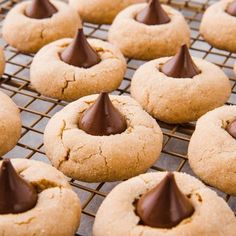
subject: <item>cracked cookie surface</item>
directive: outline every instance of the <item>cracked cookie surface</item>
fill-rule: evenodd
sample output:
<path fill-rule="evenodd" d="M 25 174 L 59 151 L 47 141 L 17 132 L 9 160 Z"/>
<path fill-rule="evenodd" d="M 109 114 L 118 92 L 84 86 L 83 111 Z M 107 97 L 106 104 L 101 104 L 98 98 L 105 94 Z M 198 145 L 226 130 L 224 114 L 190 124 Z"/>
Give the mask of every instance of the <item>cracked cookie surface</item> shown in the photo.
<path fill-rule="evenodd" d="M 152 118 L 140 107 L 138 103 L 128 96 L 121 96 L 109 95 L 114 106 L 123 114 L 126 120 L 128 128 L 123 133 L 109 136 L 96 136 L 90 135 L 78 128 L 78 122 L 81 115 L 96 99 L 98 95 L 91 95 L 80 99 L 68 105 L 63 109 L 51 118 L 45 130 L 44 139 L 45 150 L 48 157 L 54 166 L 60 170 L 66 175 L 79 180 L 89 182 L 114 181 L 129 178 L 144 172 L 153 165 L 160 155 L 162 144 L 162 133 L 159 127 L 153 118 Z"/>
<path fill-rule="evenodd" d="M 38 20 L 38 19 L 29 18 L 24 14 L 27 7 L 30 3 L 30 1 L 26 1 L 18 4 L 9 11 L 4 22 L 2 31 L 3 37 L 10 45 L 16 48 L 20 51 L 28 53 L 33 53 L 37 52 L 40 48 L 49 43 L 58 39 L 68 37 L 73 37 L 81 24 L 80 19 L 76 11 L 63 2 L 57 1 L 51 1 L 58 10 L 52 17 Z"/>
<path fill-rule="evenodd" d="M 190 165 L 194 172 L 205 182 L 229 194 L 236 195 L 236 141 L 225 129 L 228 123 L 236 118 L 236 106 L 224 106 L 209 112 L 200 118 L 197 122 L 196 129 L 191 138 L 188 151 L 188 156 Z"/>
<path fill-rule="evenodd" d="M 108 195 L 100 207 L 96 215 L 93 231 L 93 236 L 118 236 L 122 235 L 139 236 L 174 236 L 178 235 L 193 236 L 205 235 L 210 236 L 232 236 L 235 234 L 236 226 L 236 220 L 234 214 L 226 203 L 222 198 L 218 197 L 216 193 L 208 188 L 195 178 L 187 174 L 174 172 L 176 182 L 181 191 L 188 196 L 195 209 L 195 211 L 192 216 L 184 220 L 176 226 L 170 229 L 162 229 L 145 226 L 139 224 L 140 218 L 135 213 L 134 201 L 140 198 L 140 196 L 156 186 L 166 175 L 166 172 L 155 172 L 141 175 L 124 182 L 115 187 Z"/>
<path fill-rule="evenodd" d="M 140 23 L 135 20 L 136 15 L 143 9 L 145 8 L 146 4 L 136 4 L 129 7 L 119 13 L 113 22 L 109 30 L 108 39 L 110 42 L 119 47 L 122 53 L 126 56 L 132 58 L 145 60 L 149 60 L 161 57 L 174 55 L 183 44 L 189 44 L 190 40 L 190 31 L 188 26 L 182 14 L 172 8 L 168 6 L 162 6 L 167 13 L 171 20 L 169 23 L 160 25 L 147 25 Z"/>
<path fill-rule="evenodd" d="M 83 21 L 98 24 L 111 24 L 116 15 L 123 9 L 127 7 L 132 4 L 144 2 L 146 0 L 116 0 L 115 4 L 110 0 L 69 0 L 69 4 L 75 9 L 76 9 L 79 14 L 83 20 Z"/>
<path fill-rule="evenodd" d="M 25 212 L 17 214 L 0 214 L 0 235 L 3 236 L 37 236 L 42 235 L 53 236 L 57 235 L 64 236 L 73 236 L 75 233 L 79 224 L 81 211 L 80 202 L 76 194 L 72 190 L 64 175 L 54 168 L 41 162 L 37 161 L 22 159 L 11 159 L 12 163 L 14 167 L 20 175 L 22 177 L 31 183 L 36 189 L 38 193 L 38 200 L 35 207 Z"/>
<path fill-rule="evenodd" d="M 183 123 L 197 120 L 202 115 L 211 110 L 224 104 L 229 98 L 231 91 L 231 86 L 229 80 L 222 70 L 215 65 L 202 59 L 193 57 L 194 62 L 200 70 L 202 72 L 192 78 L 174 78 L 166 76 L 165 74 L 161 72 L 161 66 L 171 58 L 162 58 L 148 62 L 141 66 L 135 73 L 131 82 L 131 94 L 141 105 L 146 111 L 156 118 L 167 123 Z"/>
<path fill-rule="evenodd" d="M 21 123 L 20 114 L 19 110 L 15 104 L 8 96 L 1 92 L 0 93 L 0 155 L 3 155 L 12 149 L 17 143 L 17 142 L 20 137 L 21 133 Z"/>
<path fill-rule="evenodd" d="M 204 13 L 200 27 L 200 32 L 202 36 L 208 43 L 217 48 L 225 50 L 232 52 L 236 52 L 236 17 L 232 16 L 226 12 L 227 5 L 228 6 L 234 0 L 223 0 L 225 1 L 220 1 L 211 5 Z"/>
<path fill-rule="evenodd" d="M 92 94 L 103 92 L 109 92 L 118 88 L 122 80 L 126 70 L 126 61 L 118 48 L 106 42 L 95 39 L 88 39 L 89 44 L 95 49 L 101 58 L 101 62 L 87 69 L 73 66 L 62 61 L 60 57 L 61 52 L 69 45 L 72 40 L 68 38 L 56 41 L 42 48 L 35 56 L 31 65 L 30 74 L 31 83 L 37 91 L 46 96 L 70 101 L 75 100 L 81 97 Z"/>

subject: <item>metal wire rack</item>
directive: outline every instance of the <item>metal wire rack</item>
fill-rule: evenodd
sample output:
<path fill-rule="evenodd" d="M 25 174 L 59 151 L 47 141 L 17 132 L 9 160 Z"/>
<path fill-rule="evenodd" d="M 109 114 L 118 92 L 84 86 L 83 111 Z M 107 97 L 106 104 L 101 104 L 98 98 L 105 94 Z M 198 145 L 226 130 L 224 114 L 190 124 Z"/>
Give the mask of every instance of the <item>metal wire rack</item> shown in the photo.
<path fill-rule="evenodd" d="M 0 82 L 0 90 L 4 92 L 10 96 L 20 108 L 23 125 L 21 138 L 15 148 L 4 156 L 11 158 L 23 158 L 32 159 L 49 162 L 44 153 L 43 140 L 43 135 L 44 129 L 49 119 L 58 111 L 64 107 L 67 103 L 63 101 L 51 99 L 42 96 L 32 89 L 29 80 L 29 69 L 33 58 L 33 54 L 23 54 L 17 51 L 0 38 L 0 45 L 4 47 L 5 55 L 7 62 L 5 72 Z M 164 0 L 163 2 L 177 8 L 185 17 L 191 29 L 191 51 L 192 55 L 203 58 L 216 64 L 223 69 L 230 79 L 232 86 L 232 94 L 227 104 L 236 104 L 236 80 L 232 70 L 233 63 L 236 62 L 236 55 L 228 52 L 215 49 L 205 42 L 200 35 L 198 30 L 202 15 L 205 9 L 212 3 L 216 2 L 216 0 Z M 183 171 L 188 173 L 194 175 L 188 164 L 187 155 L 188 144 L 195 127 L 194 123 L 190 123 L 181 125 L 168 125 L 158 121 L 164 134 L 164 139 L 163 148 L 160 159 L 149 171 L 161 171 L 165 170 L 174 171 Z M 85 236 L 92 234 L 92 226 L 96 212 L 101 203 L 109 192 L 119 182 L 90 184 L 68 179 L 81 200 L 82 204 L 83 212 L 81 224 L 77 235 L 81 234 Z M 130 82 L 134 71 L 145 62 L 136 60 L 127 60 L 128 68 L 126 75 L 120 87 L 113 94 L 129 94 Z M 85 23 L 84 28 L 86 35 L 90 37 L 106 40 L 109 27 L 108 25 L 97 25 Z M 20 0 L 0 0 L 0 28 L 5 17 L 10 8 Z M 236 198 L 212 188 L 227 201 L 230 207 L 236 212 Z"/>

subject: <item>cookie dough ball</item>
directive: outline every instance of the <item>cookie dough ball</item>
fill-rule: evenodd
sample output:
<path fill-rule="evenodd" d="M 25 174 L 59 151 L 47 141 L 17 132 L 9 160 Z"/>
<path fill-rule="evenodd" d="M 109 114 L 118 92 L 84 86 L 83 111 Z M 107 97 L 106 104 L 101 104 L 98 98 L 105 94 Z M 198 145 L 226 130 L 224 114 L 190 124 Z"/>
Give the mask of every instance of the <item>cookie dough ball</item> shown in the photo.
<path fill-rule="evenodd" d="M 141 222 L 136 210 L 136 205 L 141 197 L 156 186 L 162 183 L 167 173 L 165 172 L 158 172 L 154 173 L 148 173 L 128 180 L 120 184 L 113 189 L 102 203 L 96 215 L 93 231 L 94 236 L 112 236 L 128 235 L 137 236 L 141 235 L 146 236 L 173 236 L 180 235 L 197 236 L 201 235 L 214 236 L 234 235 L 236 228 L 236 220 L 234 214 L 230 209 L 227 204 L 222 198 L 218 197 L 216 193 L 205 186 L 197 179 L 189 175 L 182 173 L 174 173 L 175 180 L 178 188 L 185 196 L 186 200 L 190 201 L 194 208 L 193 214 L 189 217 L 183 220 L 174 227 L 168 228 L 153 227 L 145 225 Z M 176 207 L 173 212 L 180 211 L 184 206 L 177 207 L 179 200 L 176 200 L 172 206 L 170 203 L 170 207 Z M 173 202 L 172 193 L 170 197 L 167 192 L 167 199 L 163 199 L 162 204 L 169 200 Z M 170 212 L 166 212 L 166 214 L 161 214 L 160 217 L 165 216 Z M 158 194 L 153 197 L 163 197 Z M 168 188 L 173 188 L 173 183 Z M 162 184 L 162 190 L 165 188 Z M 143 207 L 149 207 L 147 205 Z"/>
<path fill-rule="evenodd" d="M 235 153 L 236 143 L 235 138 L 227 130 L 231 122 L 235 120 L 236 116 L 236 106 L 223 106 L 207 113 L 198 120 L 195 131 L 190 141 L 188 152 L 188 156 L 190 165 L 194 172 L 205 182 L 229 194 L 236 195 L 236 178 L 235 174 L 236 170 L 236 157 Z"/>
<path fill-rule="evenodd" d="M 8 152 L 9 151 L 16 145 L 18 140 L 19 140 L 21 133 L 21 124 L 20 113 L 17 107 L 13 101 L 6 95 L 4 93 L 0 92 L 0 154 L 1 156 Z"/>
<path fill-rule="evenodd" d="M 69 0 L 69 3 L 73 8 L 77 10 L 83 21 L 96 24 L 111 24 L 116 15 L 123 9 L 132 4 L 138 3 L 145 2 L 145 0 L 116 0 L 115 3 L 110 0 Z"/>
<path fill-rule="evenodd" d="M 2 76 L 4 72 L 5 66 L 5 59 L 4 52 L 1 46 L 0 49 L 0 76 Z"/>
<path fill-rule="evenodd" d="M 194 121 L 207 112 L 215 108 L 223 105 L 229 98 L 231 91 L 231 86 L 229 80 L 222 70 L 213 64 L 199 58 L 191 58 L 186 45 L 183 45 L 177 54 L 171 58 L 166 57 L 150 61 L 141 66 L 135 73 L 131 82 L 131 94 L 141 105 L 146 111 L 156 118 L 167 123 L 184 123 Z M 166 73 L 163 72 L 165 68 Z"/>
<path fill-rule="evenodd" d="M 155 120 L 142 110 L 138 103 L 128 96 L 122 96 L 110 95 L 113 108 L 108 109 L 111 105 L 107 98 L 103 96 L 99 103 L 96 103 L 101 96 L 91 95 L 80 99 L 68 105 L 63 109 L 51 118 L 45 130 L 44 137 L 44 142 L 46 154 L 51 161 L 53 165 L 65 174 L 75 179 L 88 182 L 114 181 L 126 179 L 144 172 L 155 163 L 160 154 L 162 145 L 162 133 Z M 120 115 L 115 114 L 110 114 L 110 110 L 117 109 L 116 113 L 122 114 L 128 127 L 123 132 L 115 133 L 111 132 L 111 121 L 109 120 L 107 124 L 107 131 L 112 134 L 100 135 L 95 135 L 87 129 L 86 132 L 78 125 L 81 119 L 92 105 L 96 108 L 92 111 L 94 123 L 89 121 L 89 125 L 92 129 L 98 118 L 104 127 L 104 123 L 101 114 L 96 106 L 105 104 L 105 109 L 103 106 L 103 118 L 106 114 L 105 120 L 112 116 L 117 120 Z M 117 124 L 114 121 L 113 125 Z M 106 102 L 109 102 L 108 106 Z"/>
<path fill-rule="evenodd" d="M 1 169 L 1 174 L 0 178 L 1 184 L 0 188 L 4 186 L 11 192 L 7 199 L 4 198 L 10 193 L 5 190 L 1 189 L 0 194 L 1 198 L 1 205 L 0 210 L 8 211 L 11 213 L 0 213 L 0 235 L 12 236 L 10 235 L 20 236 L 25 235 L 29 236 L 38 235 L 45 235 L 52 236 L 56 235 L 67 236 L 73 236 L 78 228 L 80 220 L 81 210 L 80 202 L 76 194 L 73 192 L 64 175 L 51 166 L 37 161 L 22 159 L 12 159 L 11 163 L 5 161 L 1 161 L 0 166 L 5 165 Z M 14 213 L 18 208 L 28 204 L 29 199 L 28 194 L 30 194 L 32 199 L 36 194 L 36 204 L 28 210 L 22 212 Z M 8 205 L 3 207 L 4 203 Z M 3 204 L 2 199 L 5 199 Z"/>
<path fill-rule="evenodd" d="M 76 31 L 81 24 L 80 19 L 76 11 L 70 7 L 66 4 L 60 1 L 50 1 L 56 9 L 56 12 L 52 16 L 40 19 L 33 18 L 26 16 L 26 9 L 32 5 L 32 1 L 26 1 L 18 4 L 10 10 L 4 22 L 2 31 L 3 37 L 10 45 L 16 48 L 20 51 L 28 53 L 33 53 L 37 52 L 40 48 L 49 43 L 58 39 L 68 37 L 72 37 L 75 35 Z"/>
<path fill-rule="evenodd" d="M 208 43 L 217 48 L 225 50 L 232 52 L 236 52 L 236 15 L 234 16 L 228 13 L 227 10 L 228 6 L 232 3 L 233 3 L 233 0 L 223 0 L 225 1 L 220 1 L 212 5 L 205 11 L 200 27 L 200 32 L 202 36 Z"/>
<path fill-rule="evenodd" d="M 109 43 L 105 42 L 101 40 L 93 39 L 86 40 L 82 30 L 79 30 L 77 35 L 74 40 L 68 38 L 59 40 L 45 46 L 36 54 L 31 65 L 30 72 L 30 79 L 33 86 L 38 92 L 46 96 L 63 100 L 72 101 L 84 96 L 102 92 L 109 92 L 118 88 L 122 80 L 126 70 L 126 62 L 119 49 Z M 88 65 L 89 61 L 80 65 L 73 65 L 73 61 L 77 64 L 81 59 L 87 60 L 91 58 L 91 50 L 93 54 L 97 54 L 98 60 L 95 57 L 95 64 Z M 62 53 L 69 48 L 69 53 L 74 52 L 74 59 L 72 55 L 68 63 L 62 60 Z M 86 45 L 87 46 L 82 48 L 82 45 Z M 70 50 L 72 45 L 74 49 Z"/>
<path fill-rule="evenodd" d="M 108 38 L 110 42 L 119 47 L 123 54 L 128 57 L 132 58 L 145 60 L 149 60 L 161 57 L 174 55 L 182 44 L 189 44 L 190 40 L 190 31 L 188 26 L 184 18 L 181 13 L 172 8 L 168 6 L 162 5 L 163 9 L 167 14 L 170 19 L 171 20 L 167 23 L 155 25 L 149 25 L 141 23 L 136 20 L 136 16 L 148 6 L 145 2 L 144 4 L 136 4 L 129 7 L 119 13 L 115 19 L 109 30 Z"/>

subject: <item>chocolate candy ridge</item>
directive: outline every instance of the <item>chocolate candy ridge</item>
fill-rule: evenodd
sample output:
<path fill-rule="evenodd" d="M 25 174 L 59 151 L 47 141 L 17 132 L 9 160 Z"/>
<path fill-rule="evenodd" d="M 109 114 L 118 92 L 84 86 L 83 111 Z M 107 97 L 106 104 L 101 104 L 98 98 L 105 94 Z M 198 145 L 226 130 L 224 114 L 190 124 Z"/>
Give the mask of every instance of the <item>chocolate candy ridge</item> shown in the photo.
<path fill-rule="evenodd" d="M 174 174 L 169 172 L 164 179 L 155 187 L 143 195 L 138 201 L 136 205 L 136 213 L 141 219 L 140 223 L 143 225 L 158 228 L 171 228 L 176 226 L 183 220 L 191 216 L 194 212 L 194 208 L 192 204 L 188 198 L 181 192 L 177 185 L 175 181 Z"/>
<path fill-rule="evenodd" d="M 226 131 L 234 138 L 236 139 L 236 119 L 232 121 L 226 126 Z"/>
<path fill-rule="evenodd" d="M 114 134 L 119 134 L 123 132 L 127 129 L 127 124 L 125 119 L 123 115 L 115 108 L 110 99 L 108 94 L 106 93 L 101 93 L 98 97 L 94 104 L 92 105 L 85 111 L 84 112 L 80 118 L 79 123 L 78 125 L 80 129 L 84 130 L 86 133 L 97 136 L 106 136 Z"/>
<path fill-rule="evenodd" d="M 28 182 L 21 177 L 19 175 L 15 170 L 11 163 L 9 159 L 4 159 L 1 166 L 0 171 L 0 214 L 13 214 L 25 212 L 31 209 L 36 205 L 38 197 L 37 193 L 34 187 Z"/>
<path fill-rule="evenodd" d="M 32 2 L 28 6 L 25 11 L 25 15 L 31 18 L 38 19 L 43 19 L 52 17 L 52 15 L 58 12 L 57 8 L 48 0 L 32 0 Z"/>
<path fill-rule="evenodd" d="M 165 63 L 161 68 L 161 72 L 170 77 L 177 78 L 192 78 L 197 75 L 201 73 L 201 72 L 195 64 L 192 59 L 190 55 L 189 50 L 186 44 L 183 44 L 177 54 Z"/>
<path fill-rule="evenodd" d="M 83 28 L 79 29 L 75 37 L 71 43 L 61 54 L 61 60 L 70 65 L 77 66 L 75 67 L 89 68 L 99 63 L 101 60 L 99 56 L 95 50 L 90 46 L 83 32 Z"/>
<path fill-rule="evenodd" d="M 235 17 L 236 15 L 236 0 L 232 2 L 227 6 L 226 11 L 226 13 L 230 14 L 230 15 Z"/>
<path fill-rule="evenodd" d="M 160 3 L 159 0 L 150 0 L 147 7 L 146 7 L 140 12 L 136 15 L 136 20 L 141 23 L 148 25 L 156 25 L 165 24 L 170 22 L 170 19 L 167 13 L 165 12 Z"/>

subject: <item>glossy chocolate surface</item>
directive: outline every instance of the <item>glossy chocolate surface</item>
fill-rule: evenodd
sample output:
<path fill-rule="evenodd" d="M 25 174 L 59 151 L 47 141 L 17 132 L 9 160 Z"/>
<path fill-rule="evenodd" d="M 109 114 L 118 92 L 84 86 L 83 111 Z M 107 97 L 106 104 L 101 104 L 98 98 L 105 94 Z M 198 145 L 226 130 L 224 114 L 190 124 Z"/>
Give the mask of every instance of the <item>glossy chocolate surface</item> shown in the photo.
<path fill-rule="evenodd" d="M 110 99 L 108 94 L 106 93 L 101 93 L 93 105 L 90 106 L 82 115 L 79 121 L 79 128 L 85 131 L 86 133 L 97 136 L 106 136 L 114 134 L 119 134 L 125 131 L 127 127 L 127 125 L 125 117 L 115 108 Z"/>
<path fill-rule="evenodd" d="M 164 179 L 155 187 L 141 197 L 138 201 L 136 205 L 136 212 L 141 220 L 140 224 L 148 226 L 158 228 L 171 228 L 176 226 L 183 220 L 191 216 L 194 212 L 194 208 L 191 203 L 189 199 L 181 192 L 177 185 L 175 181 L 174 174 L 168 173 Z"/>
<path fill-rule="evenodd" d="M 31 209 L 36 205 L 38 196 L 36 191 L 34 187 L 28 182 L 18 175 L 11 163 L 9 159 L 4 159 L 1 166 L 0 171 L 0 214 L 20 213 L 25 212 Z"/>
<path fill-rule="evenodd" d="M 192 78 L 197 75 L 201 73 L 201 72 L 197 67 L 193 61 L 189 52 L 187 45 L 183 45 L 180 49 L 176 55 L 169 60 L 162 66 L 161 71 L 166 75 L 170 77 L 177 78 Z"/>
<path fill-rule="evenodd" d="M 72 42 L 61 54 L 61 60 L 70 65 L 76 66 L 77 67 L 88 68 L 93 66 L 99 63 L 101 60 L 99 56 L 95 50 L 90 46 L 83 32 L 83 29 L 79 29 L 77 33 L 77 34 Z"/>
<path fill-rule="evenodd" d="M 227 125 L 226 130 L 232 137 L 236 139 L 236 119 L 234 120 Z"/>
<path fill-rule="evenodd" d="M 236 14 L 236 0 L 232 2 L 227 6 L 226 11 L 226 12 L 232 16 L 234 16 L 235 18 Z"/>
<path fill-rule="evenodd" d="M 41 19 L 53 17 L 51 16 L 59 11 L 57 9 L 49 0 L 32 0 L 30 4 L 26 9 L 25 11 L 25 15 L 31 18 L 37 19 Z"/>
<path fill-rule="evenodd" d="M 141 12 L 136 15 L 136 20 L 141 23 L 148 25 L 156 25 L 165 24 L 170 22 L 170 19 L 167 13 L 165 12 L 160 3 L 159 0 L 150 0 L 147 7 L 142 10 Z"/>

